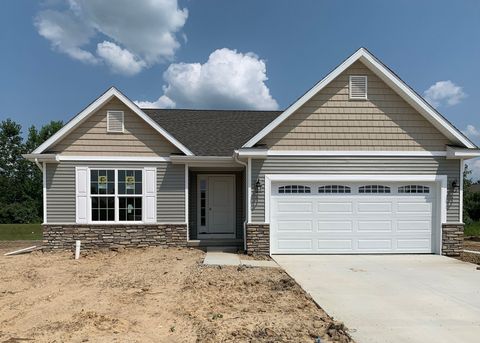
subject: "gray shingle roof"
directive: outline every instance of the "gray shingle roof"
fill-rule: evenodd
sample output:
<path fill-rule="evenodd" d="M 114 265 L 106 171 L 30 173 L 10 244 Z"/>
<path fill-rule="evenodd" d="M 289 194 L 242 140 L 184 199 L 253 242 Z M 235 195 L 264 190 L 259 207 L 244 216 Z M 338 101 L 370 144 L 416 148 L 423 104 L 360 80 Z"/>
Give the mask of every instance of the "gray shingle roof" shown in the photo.
<path fill-rule="evenodd" d="M 283 112 L 281 111 L 256 111 L 234 110 L 200 110 L 178 109 L 142 109 L 143 111 L 196 155 L 205 156 L 231 156 L 234 150 L 238 149 L 279 115 Z"/>

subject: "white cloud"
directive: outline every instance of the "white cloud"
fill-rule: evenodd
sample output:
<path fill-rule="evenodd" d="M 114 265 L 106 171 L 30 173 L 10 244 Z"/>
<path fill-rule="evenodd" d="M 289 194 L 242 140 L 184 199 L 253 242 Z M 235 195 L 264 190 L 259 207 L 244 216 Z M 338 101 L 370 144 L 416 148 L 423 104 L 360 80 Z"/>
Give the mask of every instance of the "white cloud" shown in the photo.
<path fill-rule="evenodd" d="M 455 84 L 452 81 L 448 80 L 446 81 L 438 81 L 433 85 L 428 88 L 424 93 L 425 98 L 432 106 L 437 107 L 441 106 L 446 104 L 451 106 L 457 104 L 467 96 L 463 91 L 462 87 Z"/>
<path fill-rule="evenodd" d="M 129 50 L 123 49 L 114 43 L 106 41 L 97 45 L 97 53 L 110 67 L 112 71 L 120 74 L 129 75 L 133 75 L 138 73 L 145 67 L 146 63 L 142 60 L 138 60 Z"/>
<path fill-rule="evenodd" d="M 156 102 L 136 102 L 142 107 L 175 107 L 220 109 L 277 109 L 278 105 L 271 95 L 269 89 L 265 83 L 267 79 L 265 62 L 253 53 L 240 53 L 235 50 L 224 48 L 213 52 L 206 63 L 179 63 L 171 64 L 162 77 L 167 84 L 163 87 L 163 94 Z"/>
<path fill-rule="evenodd" d="M 468 124 L 470 125 L 467 125 L 466 129 L 462 131 L 466 136 L 473 140 L 480 139 L 480 132 L 475 126 Z"/>
<path fill-rule="evenodd" d="M 177 0 L 116 0 L 114 6 L 110 1 L 98 0 L 64 0 L 63 5 L 68 5 L 63 10 L 58 8 L 45 10 L 38 13 L 35 22 L 39 34 L 49 40 L 55 49 L 83 62 L 96 63 L 103 60 L 114 72 L 128 75 L 133 75 L 154 64 L 172 60 L 180 44 L 177 39 L 176 35 L 183 27 L 188 16 L 188 10 L 178 8 Z M 104 42 L 106 36 L 110 46 L 97 40 L 97 49 L 96 53 L 85 48 L 97 38 Z"/>

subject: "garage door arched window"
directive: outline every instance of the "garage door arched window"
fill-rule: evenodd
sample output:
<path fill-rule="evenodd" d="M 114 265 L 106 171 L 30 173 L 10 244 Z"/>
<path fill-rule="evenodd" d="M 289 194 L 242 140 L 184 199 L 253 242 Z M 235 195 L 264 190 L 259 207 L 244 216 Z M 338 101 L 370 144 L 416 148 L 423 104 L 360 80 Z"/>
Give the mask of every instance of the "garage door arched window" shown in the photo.
<path fill-rule="evenodd" d="M 362 194 L 367 194 L 365 193 L 372 194 L 380 194 L 391 193 L 391 191 L 390 187 L 382 185 L 365 185 L 359 187 L 359 193 Z"/>
<path fill-rule="evenodd" d="M 311 193 L 311 189 L 309 186 L 299 185 L 288 185 L 284 186 L 280 186 L 278 189 L 278 193 L 281 194 L 307 194 Z"/>
<path fill-rule="evenodd" d="M 429 187 L 428 186 L 416 185 L 405 185 L 407 186 L 402 186 L 398 188 L 398 193 L 410 193 L 419 194 L 421 193 L 426 194 L 430 193 Z"/>
<path fill-rule="evenodd" d="M 349 186 L 339 185 L 327 185 L 323 186 L 318 187 L 318 193 L 321 194 L 340 194 L 351 193 L 351 189 Z"/>

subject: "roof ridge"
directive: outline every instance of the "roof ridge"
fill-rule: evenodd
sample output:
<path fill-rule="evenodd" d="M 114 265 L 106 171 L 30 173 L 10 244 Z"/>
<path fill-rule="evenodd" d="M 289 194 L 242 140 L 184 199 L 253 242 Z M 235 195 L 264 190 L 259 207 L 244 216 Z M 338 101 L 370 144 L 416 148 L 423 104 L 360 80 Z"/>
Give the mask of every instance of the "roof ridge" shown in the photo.
<path fill-rule="evenodd" d="M 141 108 L 141 110 L 146 111 L 144 110 L 148 110 L 175 111 L 183 111 L 204 112 L 282 112 L 285 110 L 254 110 L 248 109 L 244 110 L 240 109 L 199 109 L 177 108 L 172 109 L 164 108 Z"/>

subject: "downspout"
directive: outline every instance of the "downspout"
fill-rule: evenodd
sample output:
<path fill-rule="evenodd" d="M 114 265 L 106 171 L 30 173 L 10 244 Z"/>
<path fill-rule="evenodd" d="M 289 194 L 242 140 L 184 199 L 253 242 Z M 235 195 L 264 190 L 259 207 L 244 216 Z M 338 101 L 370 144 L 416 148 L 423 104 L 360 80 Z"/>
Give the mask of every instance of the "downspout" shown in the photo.
<path fill-rule="evenodd" d="M 248 167 L 247 163 L 243 162 L 238 159 L 238 153 L 236 150 L 233 155 L 234 161 L 239 164 L 244 166 L 245 168 L 245 175 L 246 173 L 245 179 L 246 177 L 245 184 L 245 220 L 243 224 L 243 234 L 244 246 L 244 250 L 245 252 L 247 248 L 246 241 L 246 228 L 248 221 L 248 214 L 249 210 L 248 205 L 249 207 L 249 201 L 248 196 L 249 198 L 248 191 L 248 178 L 250 177 L 248 174 Z"/>

